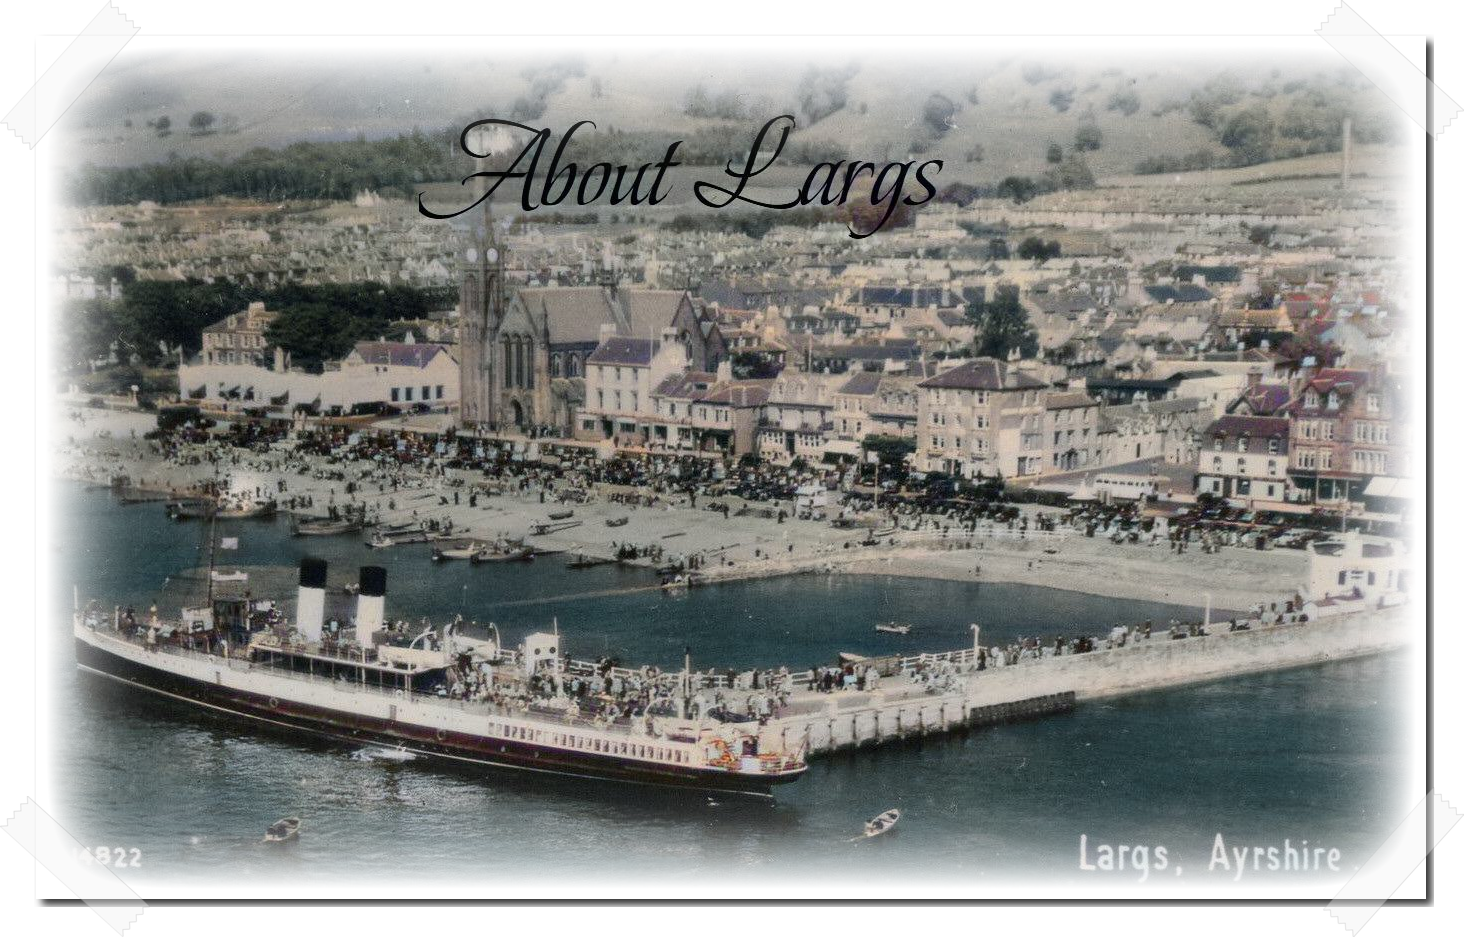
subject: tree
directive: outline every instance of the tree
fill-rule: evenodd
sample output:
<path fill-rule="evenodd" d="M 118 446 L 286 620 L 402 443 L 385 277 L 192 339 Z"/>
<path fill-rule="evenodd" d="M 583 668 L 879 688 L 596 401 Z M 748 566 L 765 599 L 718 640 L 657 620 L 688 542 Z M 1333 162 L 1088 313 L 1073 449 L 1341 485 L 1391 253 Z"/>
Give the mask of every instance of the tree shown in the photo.
<path fill-rule="evenodd" d="M 1017 288 L 1012 286 L 999 286 L 991 300 L 981 306 L 968 309 L 968 315 L 978 323 L 978 334 L 973 346 L 974 355 L 1007 360 L 1015 348 L 1022 357 L 1034 357 L 1038 350 L 1038 339 L 1020 302 Z"/>
<path fill-rule="evenodd" d="M 764 379 L 777 377 L 781 370 L 781 366 L 773 359 L 764 353 L 755 351 L 742 351 L 734 354 L 731 361 L 733 376 L 738 380 L 751 379 Z"/>
<path fill-rule="evenodd" d="M 205 135 L 213 132 L 211 129 L 216 120 L 214 115 L 205 111 L 197 111 L 190 117 L 189 124 L 190 130 L 193 135 Z"/>
<path fill-rule="evenodd" d="M 1101 147 L 1103 134 L 1095 124 L 1085 124 L 1078 127 L 1075 134 L 1073 148 L 1077 151 L 1096 151 Z"/>
<path fill-rule="evenodd" d="M 1057 112 L 1062 113 L 1066 112 L 1071 106 L 1075 97 L 1074 92 L 1070 89 L 1063 88 L 1052 91 L 1049 97 L 1049 103 Z"/>
<path fill-rule="evenodd" d="M 1054 142 L 1050 142 L 1046 149 L 1046 159 L 1048 163 L 1053 164 L 1061 163 L 1063 158 L 1063 154 L 1061 146 Z"/>
<path fill-rule="evenodd" d="M 1323 340 L 1316 331 L 1308 331 L 1292 335 L 1282 340 L 1277 349 L 1278 353 L 1282 360 L 1299 364 L 1309 357 L 1314 358 L 1319 367 L 1333 367 L 1343 354 L 1343 350 L 1333 342 Z"/>
<path fill-rule="evenodd" d="M 311 371 L 319 371 L 325 361 L 336 359 L 348 353 L 356 341 L 372 337 L 372 330 L 362 328 L 363 321 L 355 319 L 345 310 L 322 303 L 313 303 L 296 307 L 281 314 L 266 330 L 266 340 L 289 351 L 294 364 Z"/>
<path fill-rule="evenodd" d="M 1005 260 L 1010 258 L 1010 250 L 1005 239 L 999 238 L 994 238 L 989 241 L 987 251 L 987 258 L 994 260 Z"/>
<path fill-rule="evenodd" d="M 863 439 L 862 447 L 864 451 L 875 453 L 881 468 L 885 468 L 904 465 L 906 457 L 914 452 L 916 447 L 915 440 L 897 436 L 881 434 L 870 434 Z"/>
<path fill-rule="evenodd" d="M 1262 246 L 1269 246 L 1271 241 L 1277 230 L 1277 226 L 1273 225 L 1254 225 L 1247 228 L 1247 237 L 1250 242 Z"/>
<path fill-rule="evenodd" d="M 1125 116 L 1133 116 L 1141 107 L 1140 101 L 1136 93 L 1130 89 L 1121 91 L 1115 91 L 1109 98 L 1107 104 L 1107 110 L 1117 110 Z"/>
<path fill-rule="evenodd" d="M 171 120 L 169 116 L 164 115 L 149 123 L 155 130 L 158 136 L 168 136 L 171 132 Z"/>
<path fill-rule="evenodd" d="M 1220 134 L 1220 143 L 1232 152 L 1237 163 L 1247 165 L 1262 162 L 1270 158 L 1273 134 L 1273 124 L 1266 106 L 1258 104 L 1241 110 L 1225 122 Z"/>
<path fill-rule="evenodd" d="M 999 183 L 996 192 L 998 198 L 1011 198 L 1015 203 L 1019 204 L 1034 198 L 1041 190 L 1038 184 L 1029 177 L 1017 176 L 1007 176 Z"/>
<path fill-rule="evenodd" d="M 1056 166 L 1044 174 L 1043 183 L 1048 190 L 1093 188 L 1096 182 L 1091 170 L 1080 156 L 1070 155 Z"/>
<path fill-rule="evenodd" d="M 121 305 L 118 315 L 119 339 L 127 352 L 138 356 L 144 365 L 163 363 L 179 347 L 192 354 L 201 348 L 202 328 L 246 307 L 249 300 L 260 295 L 258 290 L 249 290 L 227 282 L 210 284 L 194 279 L 182 282 L 139 280 L 124 287 Z"/>
<path fill-rule="evenodd" d="M 119 304 L 109 299 L 69 300 L 61 305 L 60 348 L 66 367 L 80 370 L 93 360 L 106 358 L 114 342 L 120 334 Z"/>
<path fill-rule="evenodd" d="M 922 118 L 926 126 L 934 136 L 938 137 L 943 135 L 951 128 L 957 105 L 950 99 L 944 95 L 937 92 L 931 94 L 926 100 L 922 112 Z"/>
<path fill-rule="evenodd" d="M 1061 255 L 1060 243 L 1055 240 L 1045 241 L 1036 236 L 1029 236 L 1019 244 L 1017 253 L 1021 259 L 1036 260 L 1043 262 Z"/>

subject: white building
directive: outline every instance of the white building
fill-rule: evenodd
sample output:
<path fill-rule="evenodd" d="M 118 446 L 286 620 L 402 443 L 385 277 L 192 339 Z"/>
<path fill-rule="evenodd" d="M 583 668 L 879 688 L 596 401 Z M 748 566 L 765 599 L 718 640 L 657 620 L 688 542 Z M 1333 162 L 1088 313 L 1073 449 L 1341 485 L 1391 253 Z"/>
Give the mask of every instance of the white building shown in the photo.
<path fill-rule="evenodd" d="M 657 407 L 652 395 L 667 377 L 685 371 L 690 361 L 685 345 L 680 342 L 674 330 L 665 329 L 659 340 L 613 335 L 611 327 L 603 327 L 600 344 L 585 362 L 585 401 L 575 420 L 576 437 L 584 439 L 614 439 L 620 444 L 644 444 L 652 440 L 651 425 L 656 422 Z"/>
<path fill-rule="evenodd" d="M 1398 604 L 1404 600 L 1410 587 L 1409 556 L 1401 541 L 1361 534 L 1351 530 L 1340 539 L 1309 544 L 1310 573 L 1308 598 L 1313 602 L 1323 603 L 1329 600 L 1357 600 L 1373 605 Z"/>
<path fill-rule="evenodd" d="M 360 342 L 342 361 L 328 363 L 322 373 L 316 374 L 283 366 L 283 355 L 277 352 L 270 368 L 261 363 L 197 360 L 179 367 L 179 397 L 227 409 L 307 406 L 319 412 L 345 414 L 375 411 L 386 405 L 403 410 L 419 409 L 446 410 L 459 405 L 459 366 L 447 345 L 415 342 L 410 335 L 405 342 Z"/>

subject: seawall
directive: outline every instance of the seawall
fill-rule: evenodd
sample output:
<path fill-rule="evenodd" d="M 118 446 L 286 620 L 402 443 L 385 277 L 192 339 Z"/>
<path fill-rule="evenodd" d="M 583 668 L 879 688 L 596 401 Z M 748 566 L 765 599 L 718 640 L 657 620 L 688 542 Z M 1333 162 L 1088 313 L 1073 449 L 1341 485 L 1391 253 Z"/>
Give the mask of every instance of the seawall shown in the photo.
<path fill-rule="evenodd" d="M 769 740 L 796 747 L 806 739 L 809 755 L 846 748 L 1065 711 L 1082 701 L 1150 691 L 1252 673 L 1274 671 L 1385 652 L 1422 641 L 1421 623 L 1407 605 L 1388 609 L 1356 612 L 1306 623 L 1172 639 L 1166 634 L 1122 647 L 1024 662 L 963 674 L 964 688 L 935 696 L 915 688 L 826 694 L 821 703 L 770 722 L 762 731 Z"/>

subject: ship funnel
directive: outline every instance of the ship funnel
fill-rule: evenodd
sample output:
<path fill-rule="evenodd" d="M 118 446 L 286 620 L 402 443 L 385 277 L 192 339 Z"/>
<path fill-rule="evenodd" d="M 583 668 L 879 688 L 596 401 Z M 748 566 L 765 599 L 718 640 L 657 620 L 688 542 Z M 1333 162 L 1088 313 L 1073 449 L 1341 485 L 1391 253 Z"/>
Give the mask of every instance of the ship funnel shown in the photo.
<path fill-rule="evenodd" d="M 309 641 L 320 641 L 324 615 L 327 566 L 326 560 L 305 556 L 300 562 L 298 599 L 296 613 L 296 628 Z"/>
<path fill-rule="evenodd" d="M 366 566 L 360 568 L 360 578 L 356 617 L 356 642 L 364 647 L 371 647 L 373 634 L 384 627 L 384 601 L 386 589 L 386 569 L 378 566 Z"/>

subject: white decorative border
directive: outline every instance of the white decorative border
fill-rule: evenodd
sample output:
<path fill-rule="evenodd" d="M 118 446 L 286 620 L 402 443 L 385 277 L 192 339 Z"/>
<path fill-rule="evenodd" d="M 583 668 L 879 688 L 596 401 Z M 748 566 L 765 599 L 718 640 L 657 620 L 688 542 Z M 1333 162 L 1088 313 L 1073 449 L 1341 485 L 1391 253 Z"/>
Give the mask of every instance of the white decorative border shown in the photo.
<path fill-rule="evenodd" d="M 73 56 L 74 41 L 2 121 L 32 148 L 126 44 L 138 31 L 109 1 L 78 38 L 112 38 L 115 42 L 109 54 L 74 54 L 81 73 L 69 77 L 77 91 L 60 106 L 52 104 L 43 110 L 36 91 L 43 85 L 61 88 L 60 61 Z M 1390 885 L 1367 890 L 1367 897 L 1352 897 L 1351 884 L 1328 905 L 1328 911 L 1353 933 L 1361 929 L 1387 896 L 1401 896 L 1399 891 L 1422 882 L 1423 856 L 1451 829 L 1459 815 L 1432 791 L 1399 829 L 1429 829 L 1433 838 L 1415 861 L 1409 862 L 1407 852 L 1387 865 L 1396 869 Z M 1315 33 L 1371 81 L 1379 82 L 1374 75 L 1396 77 L 1403 69 L 1381 69 L 1370 64 L 1370 56 L 1402 56 L 1408 68 L 1424 76 L 1421 57 L 1398 50 L 1396 43 L 1382 37 L 1344 3 Z M 43 525 L 50 509 L 50 475 L 47 470 L 53 421 L 44 381 L 38 368 L 37 391 L 37 427 L 38 615 L 44 617 L 49 597 L 44 585 L 51 583 L 47 549 L 41 549 L 41 542 L 49 539 Z M 47 360 L 48 342 L 44 312 L 48 297 L 47 264 L 51 195 L 49 174 L 37 163 L 37 360 Z M 1417 366 L 1413 383 L 1419 417 L 1423 417 L 1424 368 L 1422 307 L 1424 276 L 1424 167 L 1421 150 L 1412 154 L 1414 176 L 1413 197 L 1420 214 L 1413 229 L 1417 247 L 1413 272 L 1414 294 L 1420 302 Z M 68 885 L 62 876 L 49 876 L 52 886 L 41 888 L 47 868 L 31 844 L 36 842 L 30 826 L 54 825 L 78 850 L 82 847 L 32 801 L 27 801 L 6 825 L 6 832 L 37 859 L 37 896 L 61 896 Z M 1461 108 L 1425 78 L 1428 98 L 1391 93 L 1379 83 L 1379 87 L 1407 116 L 1436 139 Z M 254 895 L 285 896 L 381 897 L 380 885 L 371 881 L 343 881 L 326 886 L 281 881 Z M 319 38 L 299 37 L 270 37 L 269 48 L 291 48 L 303 54 L 324 44 L 350 45 L 357 50 L 374 50 L 386 54 L 400 49 L 405 41 L 382 37 Z M 927 40 L 864 40 L 846 37 L 848 46 L 888 55 L 906 44 L 913 51 L 948 51 L 972 41 L 968 38 L 946 37 Z M 711 37 L 670 37 L 650 38 L 618 37 L 615 43 L 626 50 L 661 50 L 671 41 L 684 50 L 726 51 L 727 40 Z M 617 873 L 588 880 L 574 880 L 578 895 L 614 897 L 647 893 L 644 881 Z M 120 934 L 147 904 L 129 890 L 123 899 L 83 899 Z M 475 898 L 495 895 L 561 897 L 563 883 L 507 880 L 493 884 L 477 884 L 471 893 Z M 1417 754 L 1409 760 L 1422 764 L 1424 651 L 1423 602 L 1418 603 L 1416 620 L 1419 631 L 1413 673 L 1421 684 L 1416 694 L 1416 720 L 1406 727 L 1414 736 Z M 779 56 L 803 56 L 815 61 L 821 55 L 807 37 L 759 37 L 760 50 Z M 557 54 L 568 48 L 589 48 L 594 37 L 520 37 L 516 42 L 518 50 Z M 902 881 L 895 887 L 901 897 L 950 897 L 953 878 L 936 876 L 926 880 Z M 814 877 L 824 896 L 863 897 L 876 880 Z M 259 42 L 224 38 L 148 38 L 162 50 L 195 50 L 212 44 L 218 47 Z M 1180 886 L 1169 897 L 1275 897 L 1275 893 L 1247 885 L 1224 893 L 1207 887 Z M 808 881 L 759 878 L 758 889 L 763 896 L 807 896 Z M 464 897 L 462 883 L 413 883 L 414 897 Z M 1093 42 L 1089 37 L 1041 37 L 1042 46 L 1055 53 L 1079 53 Z M 1050 897 L 1050 883 L 1003 883 L 1003 893 L 1012 896 Z M 1165 41 L 1174 54 L 1203 51 L 1208 41 L 1201 37 L 1177 37 Z M 167 883 L 168 896 L 209 896 L 212 889 L 180 883 Z M 1423 512 L 1420 500 L 1419 531 L 1414 549 L 1420 565 L 1420 597 L 1422 593 L 1424 559 Z M 1422 484 L 1427 441 L 1418 438 L 1414 447 Z M 1113 895 L 1112 886 L 1070 889 L 1073 895 Z M 406 40 L 420 44 L 467 44 L 467 37 Z M 1288 38 L 1276 37 L 1246 38 L 1250 48 L 1287 42 Z M 687 888 L 688 895 L 718 895 L 720 885 Z M 1409 826 L 1420 809 L 1427 815 L 1426 827 Z M 1133 37 L 1128 40 L 1140 48 L 1152 42 L 1152 37 Z M 133 914 L 115 914 L 111 909 L 121 906 L 137 909 Z M 121 20 L 102 25 L 106 17 L 114 15 Z M 48 122 L 41 122 L 41 114 L 55 114 Z M 1370 38 L 1374 42 L 1350 42 L 1356 38 Z M 1411 108 L 1404 101 L 1425 101 Z M 107 875 L 126 889 L 109 870 Z M 127 920 L 113 925 L 113 917 Z M 91 64 L 100 55 L 100 67 Z M 42 694 L 38 684 L 38 705 Z M 38 756 L 45 753 L 38 744 Z M 1399 866 L 1404 876 L 1396 876 Z M 1445 811 L 1435 810 L 1440 803 Z"/>
<path fill-rule="evenodd" d="M 1461 106 L 1440 89 L 1393 45 L 1344 2 L 1326 19 L 1316 33 L 1371 81 L 1416 124 L 1434 137 L 1438 137 L 1461 110 Z M 1433 104 L 1430 115 L 1429 101 Z"/>
<path fill-rule="evenodd" d="M 78 841 L 32 799 L 28 799 L 0 828 L 30 853 L 39 864 L 45 868 L 99 915 L 107 925 L 122 935 L 142 914 L 146 906 L 142 899 L 105 864 L 94 859 L 92 850 Z"/>
<path fill-rule="evenodd" d="M 33 148 L 46 133 L 136 34 L 139 30 L 114 4 L 103 6 L 60 56 L 26 92 L 0 123 L 17 135 L 26 145 Z"/>
<path fill-rule="evenodd" d="M 1386 901 L 1377 894 L 1393 895 L 1460 820 L 1462 815 L 1434 791 L 1419 802 L 1401 824 L 1347 883 L 1327 908 L 1346 930 L 1356 936 Z"/>

